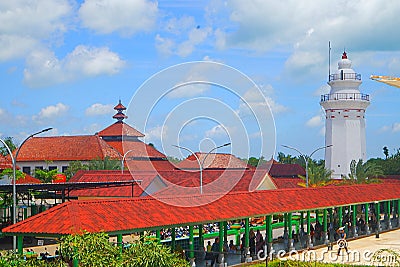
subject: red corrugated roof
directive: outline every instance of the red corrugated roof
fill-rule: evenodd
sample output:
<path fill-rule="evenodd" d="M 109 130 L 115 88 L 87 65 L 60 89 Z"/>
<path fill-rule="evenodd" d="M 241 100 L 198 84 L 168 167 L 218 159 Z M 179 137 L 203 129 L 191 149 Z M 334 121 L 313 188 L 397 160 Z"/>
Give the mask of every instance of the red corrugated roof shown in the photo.
<path fill-rule="evenodd" d="M 305 181 L 300 178 L 284 177 L 281 177 L 277 178 L 272 178 L 274 183 L 278 189 L 291 188 L 300 188 L 303 187 L 298 184 L 300 183 L 305 183 L 303 182 Z"/>
<path fill-rule="evenodd" d="M 196 224 L 237 219 L 238 218 L 253 217 L 276 213 L 290 212 L 328 207 L 341 206 L 360 203 L 398 199 L 400 198 L 400 183 L 387 184 L 378 184 L 347 186 L 337 186 L 318 188 L 311 188 L 268 190 L 245 193 L 233 193 L 227 194 L 215 200 L 215 195 L 200 195 L 184 197 L 176 197 L 157 199 L 151 198 L 80 201 L 73 201 L 64 203 L 3 229 L 3 233 L 39 234 L 70 234 L 79 233 L 83 230 L 91 232 L 133 232 L 144 229 L 173 226 L 187 224 Z M 176 205 L 168 204 L 171 200 Z"/>
<path fill-rule="evenodd" d="M 231 154 L 219 153 L 209 153 L 205 161 L 204 159 L 208 153 L 204 153 L 196 152 L 195 155 L 199 158 L 200 162 L 204 162 L 203 167 L 205 169 L 209 168 L 210 169 L 242 169 L 249 168 L 247 164 L 242 160 L 236 157 Z M 199 163 L 194 155 L 190 155 L 184 160 L 177 164 L 177 167 L 184 169 L 199 169 Z"/>
<path fill-rule="evenodd" d="M 125 123 L 121 121 L 118 121 L 104 129 L 99 132 L 98 135 L 102 137 L 107 136 L 123 136 L 140 137 L 144 137 L 144 134 L 143 134 L 137 130 Z"/>
<path fill-rule="evenodd" d="M 34 137 L 27 140 L 20 150 L 18 157 L 18 161 L 63 161 L 86 160 L 90 160 L 98 158 L 104 159 L 107 156 L 113 159 L 119 159 L 120 157 L 117 151 L 110 146 L 98 136 L 94 135 L 92 136 L 89 135 L 85 136 L 67 136 L 45 137 Z"/>

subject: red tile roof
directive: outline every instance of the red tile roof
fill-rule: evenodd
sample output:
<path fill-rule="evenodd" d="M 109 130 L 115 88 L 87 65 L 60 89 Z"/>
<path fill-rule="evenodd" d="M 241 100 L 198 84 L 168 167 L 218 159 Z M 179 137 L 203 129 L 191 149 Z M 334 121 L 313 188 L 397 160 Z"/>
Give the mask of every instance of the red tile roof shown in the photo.
<path fill-rule="evenodd" d="M 97 133 L 100 137 L 111 136 L 121 136 L 140 137 L 144 137 L 144 134 L 143 134 L 137 130 L 125 123 L 121 121 L 118 121 Z"/>
<path fill-rule="evenodd" d="M 80 170 L 68 181 L 73 183 L 84 182 L 101 182 L 124 181 L 133 181 L 131 180 L 140 181 L 140 185 L 111 187 L 107 188 L 103 187 L 94 189 L 79 189 L 70 191 L 69 195 L 72 197 L 114 197 L 138 197 L 142 195 L 144 191 L 155 177 L 158 174 L 154 172 L 146 172 L 144 171 L 132 173 L 128 171 L 126 171 L 122 174 L 120 170 L 94 170 L 86 171 Z"/>
<path fill-rule="evenodd" d="M 21 179 L 16 180 L 16 184 L 34 184 L 43 183 L 40 180 L 27 174 L 25 174 L 24 178 L 19 178 Z"/>
<path fill-rule="evenodd" d="M 119 159 L 120 157 L 117 151 L 109 145 L 98 136 L 94 135 L 93 136 L 87 135 L 82 136 L 66 136 L 44 137 L 34 137 L 29 139 L 20 150 L 18 157 L 18 161 L 63 161 L 86 160 L 90 160 L 98 158 L 104 159 L 107 156 L 113 159 Z"/>
<path fill-rule="evenodd" d="M 274 183 L 278 189 L 291 188 L 301 188 L 302 186 L 298 184 L 300 183 L 305 183 L 303 182 L 305 181 L 300 178 L 296 178 L 288 177 L 290 178 L 284 177 L 281 177 L 277 178 L 272 178 Z"/>
<path fill-rule="evenodd" d="M 299 174 L 300 175 L 304 176 L 306 175 L 305 170 L 301 165 L 297 164 L 285 164 L 274 161 L 273 162 L 270 166 L 269 174 L 273 177 L 277 178 L 279 177 L 283 177 L 287 178 L 290 177 L 297 178 Z"/>
<path fill-rule="evenodd" d="M 84 230 L 91 232 L 106 232 L 110 233 L 133 232 L 154 228 L 175 226 L 187 224 L 196 224 L 238 219 L 248 217 L 254 217 L 277 213 L 311 210 L 319 208 L 339 206 L 369 202 L 400 199 L 400 183 L 381 184 L 375 184 L 351 186 L 338 186 L 318 188 L 285 189 L 277 190 L 267 190 L 244 193 L 230 193 L 217 198 L 212 194 L 181 197 L 159 198 L 161 199 L 149 198 L 108 200 L 74 201 L 64 203 L 3 229 L 3 233 L 32 234 L 47 234 L 52 235 L 80 233 Z"/>
<path fill-rule="evenodd" d="M 134 141 L 128 140 L 125 140 L 121 141 L 106 141 L 109 145 L 115 148 L 121 155 L 125 155 L 128 151 L 130 151 L 126 156 L 126 158 L 166 158 L 166 156 L 151 146 L 146 144 L 143 142 L 139 140 Z"/>
<path fill-rule="evenodd" d="M 0 155 L 0 170 L 8 169 L 9 168 L 13 168 L 13 166 L 11 160 L 9 158 L 5 157 L 2 155 Z"/>
<path fill-rule="evenodd" d="M 207 153 L 196 152 L 195 155 L 191 155 L 184 160 L 177 164 L 177 167 L 184 169 L 199 169 L 199 164 L 195 156 L 196 155 L 202 163 L 204 161 L 203 169 L 243 169 L 250 167 L 244 161 L 236 157 L 231 154 L 219 153 L 210 153 L 204 162 L 205 156 L 206 158 Z"/>

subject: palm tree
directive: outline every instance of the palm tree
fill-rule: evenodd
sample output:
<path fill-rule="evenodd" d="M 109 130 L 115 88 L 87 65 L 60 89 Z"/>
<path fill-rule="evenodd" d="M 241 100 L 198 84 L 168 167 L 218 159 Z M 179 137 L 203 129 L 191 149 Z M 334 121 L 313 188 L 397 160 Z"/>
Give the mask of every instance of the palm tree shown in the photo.
<path fill-rule="evenodd" d="M 362 183 L 374 183 L 379 182 L 378 176 L 379 177 L 383 177 L 384 173 L 381 167 L 373 162 L 366 162 L 364 163 L 362 159 L 357 160 L 359 161 L 353 160 L 352 160 L 350 164 L 350 168 L 349 179 L 353 180 L 354 182 L 359 184 Z"/>
<path fill-rule="evenodd" d="M 308 161 L 308 179 L 309 187 L 313 187 L 324 186 L 330 184 L 332 171 L 325 168 L 325 166 L 317 163 L 316 162 L 309 159 L 307 159 Z M 298 176 L 305 181 L 306 181 L 306 177 L 301 175 Z M 305 187 L 307 185 L 304 183 L 300 183 L 300 185 Z"/>

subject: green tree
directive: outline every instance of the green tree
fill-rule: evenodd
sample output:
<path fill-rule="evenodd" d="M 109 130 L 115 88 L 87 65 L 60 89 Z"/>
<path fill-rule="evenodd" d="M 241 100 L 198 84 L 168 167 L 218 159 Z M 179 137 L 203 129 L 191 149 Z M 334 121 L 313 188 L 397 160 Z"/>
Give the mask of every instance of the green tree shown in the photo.
<path fill-rule="evenodd" d="M 332 171 L 325 168 L 325 166 L 320 164 L 317 162 L 310 160 L 312 159 L 307 159 L 308 161 L 308 181 L 309 187 L 315 187 L 328 185 L 331 181 L 331 179 Z M 298 176 L 305 181 L 304 185 L 302 182 L 301 186 L 306 186 L 306 177 L 301 175 Z"/>
<path fill-rule="evenodd" d="M 364 163 L 362 159 L 361 159 L 357 161 L 356 160 L 352 160 L 350 164 L 350 168 L 349 179 L 350 179 L 354 182 L 359 184 L 362 183 L 370 183 L 379 182 L 378 176 L 379 177 L 380 177 L 384 176 L 384 172 L 380 166 L 372 162 L 368 162 Z"/>
<path fill-rule="evenodd" d="M 8 176 L 11 180 L 13 177 L 13 169 L 9 168 L 6 169 L 5 169 L 1 172 L 0 173 L 0 179 L 2 179 L 6 176 Z M 26 175 L 26 174 L 19 170 L 16 170 L 16 180 L 23 179 Z"/>
<path fill-rule="evenodd" d="M 12 152 L 17 148 L 14 142 L 13 141 L 13 137 L 6 137 L 3 141 L 5 142 Z M 9 153 L 6 147 L 1 143 L 0 142 L 1 147 L 0 148 L 0 154 L 4 156 L 8 155 Z"/>
<path fill-rule="evenodd" d="M 90 161 L 89 164 L 89 170 L 119 170 L 121 167 L 121 162 L 117 159 L 112 159 L 108 156 L 107 156 L 103 159 L 98 158 Z"/>
<path fill-rule="evenodd" d="M 389 151 L 387 147 L 388 146 L 384 146 L 383 148 L 383 152 L 385 156 L 385 159 L 387 159 L 389 155 Z"/>
<path fill-rule="evenodd" d="M 122 262 L 122 266 L 131 267 L 146 267 L 151 266 L 164 267 L 168 267 L 172 266 L 177 267 L 188 267 L 189 263 L 177 253 L 173 253 L 170 248 L 161 244 L 157 241 L 136 241 L 123 253 L 121 258 Z"/>
<path fill-rule="evenodd" d="M 66 178 L 67 176 L 67 181 L 72 177 L 74 176 L 77 171 L 82 170 L 89 170 L 89 168 L 88 164 L 84 164 L 83 162 L 79 161 L 73 161 L 69 162 L 69 165 L 65 172 Z"/>
<path fill-rule="evenodd" d="M 55 178 L 56 174 L 58 174 L 58 173 L 57 169 L 51 170 L 52 171 L 46 170 L 36 169 L 34 173 L 34 177 L 38 179 L 43 183 L 52 183 Z"/>
<path fill-rule="evenodd" d="M 259 157 L 261 158 L 251 157 L 247 160 L 247 164 L 251 165 L 252 166 L 257 167 L 257 166 L 262 164 L 266 162 L 265 158 L 263 156 Z"/>

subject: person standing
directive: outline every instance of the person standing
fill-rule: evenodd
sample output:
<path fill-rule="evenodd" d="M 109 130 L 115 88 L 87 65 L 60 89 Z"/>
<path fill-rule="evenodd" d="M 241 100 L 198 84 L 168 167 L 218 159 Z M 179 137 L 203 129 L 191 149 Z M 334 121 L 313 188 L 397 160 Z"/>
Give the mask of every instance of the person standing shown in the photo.
<path fill-rule="evenodd" d="M 219 237 L 216 237 L 214 242 L 211 248 L 212 256 L 211 267 L 214 267 L 214 264 L 218 262 L 217 261 L 219 254 L 219 241 L 220 243 Z"/>
<path fill-rule="evenodd" d="M 338 247 L 338 251 L 337 255 L 339 256 L 342 248 L 344 248 L 346 251 L 347 254 L 348 252 L 346 237 L 346 234 L 344 228 L 345 227 L 341 227 L 337 230 L 338 236 L 339 234 L 339 239 L 337 243 L 339 248 Z"/>

